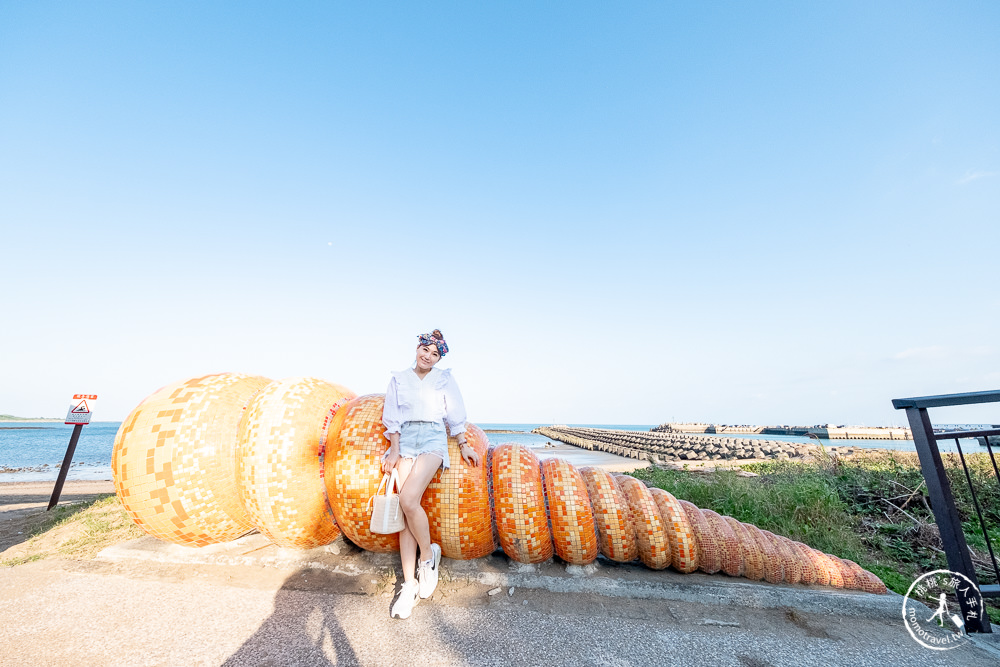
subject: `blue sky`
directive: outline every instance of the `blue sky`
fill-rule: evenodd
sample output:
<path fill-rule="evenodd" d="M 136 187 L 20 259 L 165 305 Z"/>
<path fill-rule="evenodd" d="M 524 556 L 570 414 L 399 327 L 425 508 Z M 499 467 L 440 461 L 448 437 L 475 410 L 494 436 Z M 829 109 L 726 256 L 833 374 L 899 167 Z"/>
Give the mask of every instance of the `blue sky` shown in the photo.
<path fill-rule="evenodd" d="M 73 392 L 98 393 L 97 419 L 119 419 L 156 388 L 184 377 L 222 371 L 325 378 L 363 393 L 383 391 L 391 370 L 407 366 L 417 333 L 439 326 L 454 350 L 443 363 L 454 368 L 475 422 L 654 423 L 675 419 L 739 423 L 903 423 L 889 402 L 896 397 L 1000 388 L 1000 304 L 996 252 L 1000 222 L 1000 5 L 992 2 L 692 3 L 383 3 L 38 3 L 0 4 L 0 277 L 4 285 L 0 347 L 0 414 L 60 415 Z"/>

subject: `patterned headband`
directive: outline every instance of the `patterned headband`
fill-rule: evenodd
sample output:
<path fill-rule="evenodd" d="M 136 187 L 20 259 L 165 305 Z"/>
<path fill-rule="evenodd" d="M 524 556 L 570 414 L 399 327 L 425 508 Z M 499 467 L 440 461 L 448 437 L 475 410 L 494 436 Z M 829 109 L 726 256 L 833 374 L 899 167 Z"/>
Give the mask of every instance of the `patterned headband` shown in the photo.
<path fill-rule="evenodd" d="M 443 357 L 448 353 L 449 349 L 444 339 L 436 336 L 432 332 L 418 335 L 419 345 L 436 346 L 440 356 Z"/>

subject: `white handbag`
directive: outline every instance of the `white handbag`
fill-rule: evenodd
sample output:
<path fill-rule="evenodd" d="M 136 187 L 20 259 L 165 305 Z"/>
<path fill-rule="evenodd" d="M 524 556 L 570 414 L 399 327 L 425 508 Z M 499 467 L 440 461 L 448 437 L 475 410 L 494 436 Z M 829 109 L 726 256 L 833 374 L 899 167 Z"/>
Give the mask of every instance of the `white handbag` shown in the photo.
<path fill-rule="evenodd" d="M 369 501 L 369 507 L 372 507 L 371 513 L 370 532 L 378 534 L 391 534 L 399 532 L 404 528 L 404 517 L 399 504 L 398 491 L 400 487 L 397 470 L 393 469 L 390 473 L 384 475 L 375 494 Z M 384 485 L 385 493 L 381 494 Z"/>

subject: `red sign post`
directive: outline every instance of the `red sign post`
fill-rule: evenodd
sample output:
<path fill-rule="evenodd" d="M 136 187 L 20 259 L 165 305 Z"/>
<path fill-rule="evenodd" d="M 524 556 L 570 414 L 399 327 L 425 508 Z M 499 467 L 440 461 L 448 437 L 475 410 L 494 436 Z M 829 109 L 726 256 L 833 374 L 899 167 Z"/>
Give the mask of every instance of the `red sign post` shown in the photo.
<path fill-rule="evenodd" d="M 97 399 L 97 395 L 81 394 L 74 394 L 70 404 L 65 423 L 74 425 L 73 432 L 48 505 L 47 510 L 51 510 L 58 502 L 83 426 L 90 423 L 93 405 Z"/>

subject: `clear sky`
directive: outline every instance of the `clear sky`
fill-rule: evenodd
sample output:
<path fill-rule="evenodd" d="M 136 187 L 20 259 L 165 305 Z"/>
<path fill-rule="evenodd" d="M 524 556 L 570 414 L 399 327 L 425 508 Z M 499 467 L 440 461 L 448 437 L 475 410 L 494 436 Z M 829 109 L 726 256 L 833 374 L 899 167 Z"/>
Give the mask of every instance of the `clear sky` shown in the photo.
<path fill-rule="evenodd" d="M 272 3 L 2 2 L 0 17 L 0 414 L 63 415 L 72 393 L 97 393 L 96 419 L 120 420 L 145 396 L 168 382 L 212 372 L 239 371 L 279 378 L 312 374 L 364 393 L 384 391 L 390 372 L 411 363 L 416 333 L 441 327 L 453 348 L 442 364 L 454 368 L 474 422 L 649 423 L 677 420 L 735 423 L 904 423 L 889 401 L 897 397 L 1000 388 L 1000 2 L 863 2 Z"/>

